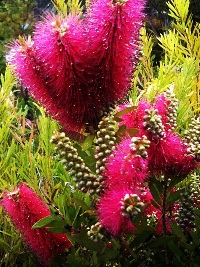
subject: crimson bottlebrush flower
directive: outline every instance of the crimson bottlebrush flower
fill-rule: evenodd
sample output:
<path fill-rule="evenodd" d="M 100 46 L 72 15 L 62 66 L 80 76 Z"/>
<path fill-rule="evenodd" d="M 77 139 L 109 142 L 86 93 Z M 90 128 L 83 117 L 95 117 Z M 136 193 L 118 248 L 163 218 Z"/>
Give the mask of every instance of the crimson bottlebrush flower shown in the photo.
<path fill-rule="evenodd" d="M 36 50 L 34 43 L 29 36 L 28 40 L 21 38 L 13 43 L 11 50 L 7 56 L 7 60 L 13 68 L 13 70 L 16 75 L 21 83 L 23 87 L 27 88 L 28 92 L 33 95 L 36 100 L 42 105 L 46 108 L 50 115 L 52 115 L 54 119 L 58 120 L 63 127 L 69 132 L 75 129 L 66 120 L 65 114 L 66 112 L 66 108 L 58 106 L 55 100 L 55 94 L 50 87 L 48 83 L 48 79 L 49 79 L 45 73 L 45 69 L 44 68 L 37 59 Z"/>
<path fill-rule="evenodd" d="M 152 107 L 152 105 L 145 100 L 141 100 L 138 104 L 137 108 L 128 113 L 121 116 L 122 120 L 121 124 L 125 124 L 127 129 L 135 128 L 139 129 L 139 133 L 137 135 L 141 136 L 144 134 L 146 134 L 146 130 L 144 128 L 144 117 L 146 114 L 145 110 L 151 109 Z M 126 109 L 128 107 L 126 106 L 122 106 L 121 105 L 120 110 Z"/>
<path fill-rule="evenodd" d="M 122 206 L 121 201 L 124 197 L 126 194 L 130 194 L 134 192 L 127 187 L 127 185 L 122 184 L 120 185 L 113 186 L 111 189 L 105 191 L 104 193 L 100 198 L 97 205 L 97 210 L 98 218 L 102 226 L 109 232 L 114 236 L 118 236 L 122 233 L 132 232 L 134 228 L 134 227 L 129 218 L 128 218 L 122 214 Z"/>
<path fill-rule="evenodd" d="M 71 247 L 71 244 L 67 238 L 66 234 L 59 234 L 50 232 L 45 228 L 36 229 L 32 229 L 32 226 L 39 220 L 45 217 L 51 215 L 48 206 L 38 197 L 34 191 L 24 184 L 20 184 L 18 188 L 13 192 L 5 192 L 3 198 L 0 203 L 6 213 L 11 219 L 15 227 L 22 235 L 24 241 L 36 255 L 41 263 L 47 266 L 51 266 L 50 261 L 56 256 L 65 255 L 66 249 Z"/>
<path fill-rule="evenodd" d="M 188 155 L 187 148 L 181 139 L 177 134 L 170 132 L 166 133 L 166 138 L 160 140 L 156 142 L 151 142 L 150 147 L 148 150 L 148 158 L 149 168 L 150 172 L 157 174 L 163 174 L 167 176 L 172 177 L 178 175 L 182 175 L 187 176 L 189 173 L 197 168 L 197 163 L 192 155 Z"/>
<path fill-rule="evenodd" d="M 124 97 L 130 87 L 131 77 L 134 70 L 134 65 L 137 60 L 138 48 L 139 32 L 142 22 L 144 16 L 142 12 L 144 7 L 144 1 L 140 0 L 126 0 L 128 1 L 120 0 L 114 1 L 106 0 L 98 0 L 93 2 L 89 9 L 85 19 L 87 26 L 87 35 L 89 36 L 89 40 L 91 54 L 90 61 L 92 60 L 95 74 L 94 88 L 96 87 L 97 98 L 101 99 L 105 102 L 113 104 L 112 103 Z"/>
<path fill-rule="evenodd" d="M 86 125 L 97 126 L 98 121 L 104 111 L 108 109 L 115 101 L 124 97 L 130 84 L 131 76 L 133 69 L 133 62 L 136 58 L 138 43 L 139 29 L 141 26 L 142 17 L 143 1 L 130 0 L 123 2 L 111 2 L 106 0 L 102 1 L 98 1 L 91 6 L 90 10 L 84 19 L 72 15 L 65 18 L 58 15 L 46 14 L 46 19 L 37 23 L 32 42 L 23 41 L 15 43 L 11 48 L 10 53 L 7 58 L 9 63 L 14 66 L 14 71 L 21 82 L 41 105 L 45 107 L 51 116 L 59 122 L 67 132 L 80 132 Z"/>
<path fill-rule="evenodd" d="M 92 124 L 100 117 L 102 109 L 103 102 L 97 97 L 93 82 L 94 78 L 88 60 L 91 56 L 90 52 L 87 47 L 87 38 L 84 32 L 86 27 L 81 22 L 78 16 L 68 16 L 66 19 L 59 15 L 47 14 L 46 18 L 37 24 L 36 27 L 33 38 L 36 49 L 37 58 L 42 66 L 44 66 L 45 72 L 48 79 L 48 84 L 50 87 L 54 97 L 54 101 L 58 107 L 58 113 L 61 113 L 65 119 L 66 128 L 70 127 L 76 131 L 78 131 L 83 127 L 85 123 Z M 59 110 L 61 107 L 61 112 Z"/>
<path fill-rule="evenodd" d="M 127 138 L 127 139 L 121 141 L 117 146 L 112 156 L 108 157 L 106 167 L 106 171 L 104 172 L 105 180 L 105 186 L 110 187 L 111 187 L 116 184 L 126 184 L 130 186 L 134 186 L 144 181 L 148 176 L 148 163 L 147 159 L 144 158 L 139 155 L 137 155 L 137 151 L 133 150 L 131 147 L 132 143 L 131 138 Z"/>

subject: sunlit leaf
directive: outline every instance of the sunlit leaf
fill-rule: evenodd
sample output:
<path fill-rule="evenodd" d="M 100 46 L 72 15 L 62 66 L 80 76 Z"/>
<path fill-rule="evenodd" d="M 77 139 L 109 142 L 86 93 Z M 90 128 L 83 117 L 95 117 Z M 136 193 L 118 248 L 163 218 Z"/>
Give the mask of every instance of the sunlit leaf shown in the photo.
<path fill-rule="evenodd" d="M 137 106 L 130 106 L 132 107 L 128 107 L 122 110 L 114 115 L 114 120 L 116 118 L 120 118 L 122 116 L 127 114 L 132 111 L 137 109 Z"/>
<path fill-rule="evenodd" d="M 44 227 L 48 225 L 55 220 L 55 217 L 51 215 L 49 216 L 47 216 L 36 222 L 32 227 L 32 229 L 35 229 Z"/>

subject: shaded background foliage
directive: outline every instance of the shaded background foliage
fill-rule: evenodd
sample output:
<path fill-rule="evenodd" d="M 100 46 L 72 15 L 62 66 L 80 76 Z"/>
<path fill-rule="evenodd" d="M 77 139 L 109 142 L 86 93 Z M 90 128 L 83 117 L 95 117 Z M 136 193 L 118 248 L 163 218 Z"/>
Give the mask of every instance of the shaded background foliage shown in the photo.
<path fill-rule="evenodd" d="M 31 34 L 33 30 L 33 27 L 36 21 L 38 16 L 46 9 L 52 6 L 49 0 L 24 0 L 26 1 L 20 0 L 2 0 L 0 3 L 0 73 L 3 73 L 5 70 L 5 52 L 6 50 L 5 45 L 14 39 L 18 38 L 19 35 L 24 35 Z"/>

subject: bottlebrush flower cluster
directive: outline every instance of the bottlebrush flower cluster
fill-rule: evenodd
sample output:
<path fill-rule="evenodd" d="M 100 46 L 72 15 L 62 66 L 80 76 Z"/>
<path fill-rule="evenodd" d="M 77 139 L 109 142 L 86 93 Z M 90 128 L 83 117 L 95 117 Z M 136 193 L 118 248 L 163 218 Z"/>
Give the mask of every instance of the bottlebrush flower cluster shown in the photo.
<path fill-rule="evenodd" d="M 24 241 L 29 247 L 37 256 L 40 262 L 46 266 L 51 266 L 50 261 L 56 256 L 65 256 L 66 249 L 71 247 L 71 243 L 67 238 L 66 234 L 59 234 L 48 231 L 46 228 L 36 229 L 32 229 L 32 226 L 39 220 L 51 214 L 49 209 L 47 205 L 40 199 L 34 191 L 24 184 L 20 184 L 13 192 L 5 192 L 3 198 L 0 203 L 6 213 L 10 218 L 16 228 L 22 235 Z"/>
<path fill-rule="evenodd" d="M 134 70 L 134 65 L 137 60 L 138 48 L 139 30 L 142 24 L 144 3 L 144 0 L 119 0 L 115 1 L 105 0 L 99 0 L 92 3 L 84 17 L 69 15 L 67 18 L 60 15 L 47 14 L 45 19 L 37 23 L 32 39 L 21 38 L 13 44 L 7 57 L 9 63 L 14 67 L 14 71 L 21 83 L 47 110 L 64 128 L 68 133 L 73 132 L 79 132 L 87 124 L 91 125 L 95 127 L 104 111 L 109 109 L 111 105 L 125 96 L 130 86 L 131 75 Z"/>
<path fill-rule="evenodd" d="M 169 183 L 169 181 L 180 177 L 185 177 L 199 166 L 199 161 L 195 154 L 191 152 L 190 146 L 187 142 L 188 138 L 185 137 L 181 138 L 176 132 L 176 121 L 177 101 L 171 87 L 167 92 L 158 96 L 154 103 L 150 103 L 144 99 L 140 101 L 137 108 L 122 116 L 123 122 L 120 124 L 125 124 L 127 129 L 136 128 L 138 131 L 134 137 L 126 136 L 117 145 L 112 155 L 107 158 L 106 168 L 104 172 L 104 192 L 100 197 L 97 204 L 97 212 L 99 221 L 101 225 L 114 236 L 118 236 L 127 232 L 132 232 L 134 228 L 133 219 L 139 212 L 143 212 L 147 219 L 153 216 L 155 225 L 154 226 L 157 230 L 157 234 L 166 233 L 171 231 L 170 222 L 175 220 L 175 215 L 177 212 L 177 205 L 171 205 L 165 208 L 164 214 L 162 208 L 156 208 L 150 203 L 153 198 L 149 189 L 149 183 L 152 176 L 162 177 L 164 183 Z M 128 108 L 124 106 L 119 109 Z M 169 212 L 170 217 L 166 216 Z"/>

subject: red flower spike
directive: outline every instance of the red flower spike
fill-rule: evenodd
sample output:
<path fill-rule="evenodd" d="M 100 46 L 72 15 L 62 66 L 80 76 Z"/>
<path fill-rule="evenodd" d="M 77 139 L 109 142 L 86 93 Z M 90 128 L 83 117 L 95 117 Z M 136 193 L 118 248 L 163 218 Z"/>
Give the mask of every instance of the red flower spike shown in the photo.
<path fill-rule="evenodd" d="M 125 216 L 122 215 L 121 202 L 121 201 L 124 197 L 127 194 L 131 194 L 132 192 L 126 185 L 122 184 L 123 185 L 118 185 L 114 187 L 109 190 L 105 190 L 104 194 L 101 196 L 98 202 L 97 207 L 97 212 L 99 221 L 104 228 L 114 236 L 120 236 L 118 235 L 125 233 L 134 231 L 134 227 L 130 220 L 130 219 Z"/>
<path fill-rule="evenodd" d="M 19 78 L 23 86 L 27 88 L 37 101 L 46 108 L 50 115 L 62 125 L 66 132 L 76 132 L 80 133 L 86 125 L 96 126 L 104 110 L 108 110 L 109 107 L 118 100 L 124 97 L 130 85 L 131 76 L 134 69 L 133 64 L 136 58 L 139 32 L 143 16 L 142 12 L 143 6 L 143 2 L 134 0 L 111 2 L 105 0 L 94 3 L 91 8 L 89 13 L 81 20 L 76 16 L 69 16 L 66 18 L 49 14 L 47 18 L 37 24 L 33 39 L 34 43 L 25 41 L 21 44 L 20 42 L 14 44 L 8 56 L 8 62 L 15 66 L 15 73 Z"/>
<path fill-rule="evenodd" d="M 62 115 L 65 119 L 65 129 L 71 128 L 78 132 L 87 123 L 95 123 L 101 114 L 102 106 L 102 102 L 98 100 L 93 89 L 94 85 L 90 86 L 93 81 L 93 77 L 91 77 L 87 59 L 91 56 L 87 51 L 86 38 L 84 32 L 84 27 L 80 22 L 78 16 L 70 16 L 66 19 L 60 16 L 49 14 L 44 21 L 37 24 L 34 36 L 34 41 L 36 48 L 37 58 L 44 67 L 52 93 L 54 97 L 54 101 L 58 107 L 58 114 Z M 59 123 L 63 124 L 62 119 Z"/>
<path fill-rule="evenodd" d="M 139 30 L 142 24 L 143 15 L 142 11 L 144 7 L 144 1 L 138 0 L 117 1 L 103 0 L 98 0 L 92 4 L 86 16 L 86 23 L 88 23 L 88 32 L 90 43 L 91 56 L 90 59 L 90 64 L 93 64 L 94 70 L 93 70 L 96 77 L 94 87 L 97 88 L 97 94 L 104 102 L 111 103 L 123 98 L 126 94 L 130 86 L 132 74 L 134 70 L 134 65 L 137 60 L 138 48 Z"/>
<path fill-rule="evenodd" d="M 135 154 L 135 151 L 132 151 L 131 147 L 132 141 L 131 143 L 131 138 L 129 138 L 122 141 L 117 145 L 116 149 L 113 154 L 113 156 L 110 156 L 107 160 L 106 171 L 104 172 L 105 180 L 105 186 L 110 187 L 110 188 L 116 184 L 126 184 L 130 186 L 130 187 L 134 187 L 141 182 L 143 182 L 148 176 L 148 163 L 147 159 L 142 158 L 142 157 Z"/>
<path fill-rule="evenodd" d="M 7 61 L 13 66 L 14 72 L 19 79 L 23 87 L 27 88 L 28 92 L 33 95 L 36 100 L 42 105 L 46 108 L 50 115 L 52 115 L 54 119 L 58 120 L 65 129 L 69 132 L 74 130 L 74 128 L 66 122 L 65 109 L 62 107 L 57 106 L 54 97 L 55 94 L 52 91 L 48 83 L 48 78 L 45 74 L 43 67 L 40 62 L 36 58 L 36 49 L 33 42 L 29 37 L 27 40 L 21 38 L 13 44 L 11 50 L 7 57 Z"/>
<path fill-rule="evenodd" d="M 139 133 L 137 134 L 138 136 L 147 135 L 147 133 L 144 127 L 144 117 L 146 114 L 145 110 L 148 110 L 152 108 L 152 105 L 145 100 L 141 100 L 138 104 L 137 109 L 135 109 L 132 111 L 120 117 L 123 119 L 123 123 L 122 121 L 121 124 L 125 124 L 127 129 L 135 128 L 139 129 Z M 126 109 L 128 107 L 126 106 L 122 106 L 121 105 L 120 110 Z"/>
<path fill-rule="evenodd" d="M 177 175 L 184 175 L 185 177 L 192 171 L 196 169 L 198 165 L 193 156 L 187 154 L 187 148 L 184 144 L 180 137 L 173 132 L 166 133 L 166 138 L 162 139 L 157 142 L 151 142 L 150 147 L 148 150 L 148 157 L 149 169 L 151 173 L 158 174 L 163 174 L 170 177 L 173 177 Z"/>
<path fill-rule="evenodd" d="M 64 256 L 67 248 L 69 248 L 72 246 L 70 242 L 67 238 L 66 234 L 59 234 L 50 232 L 45 228 L 36 229 L 32 229 L 32 226 L 39 220 L 51 214 L 47 205 L 38 197 L 34 191 L 24 184 L 20 184 L 20 185 L 14 192 L 10 192 L 4 193 L 4 196 L 0 203 L 7 214 L 11 219 L 15 227 L 22 235 L 24 241 L 37 256 L 40 262 L 46 266 L 51 266 L 50 261 L 56 256 L 60 255 Z"/>

